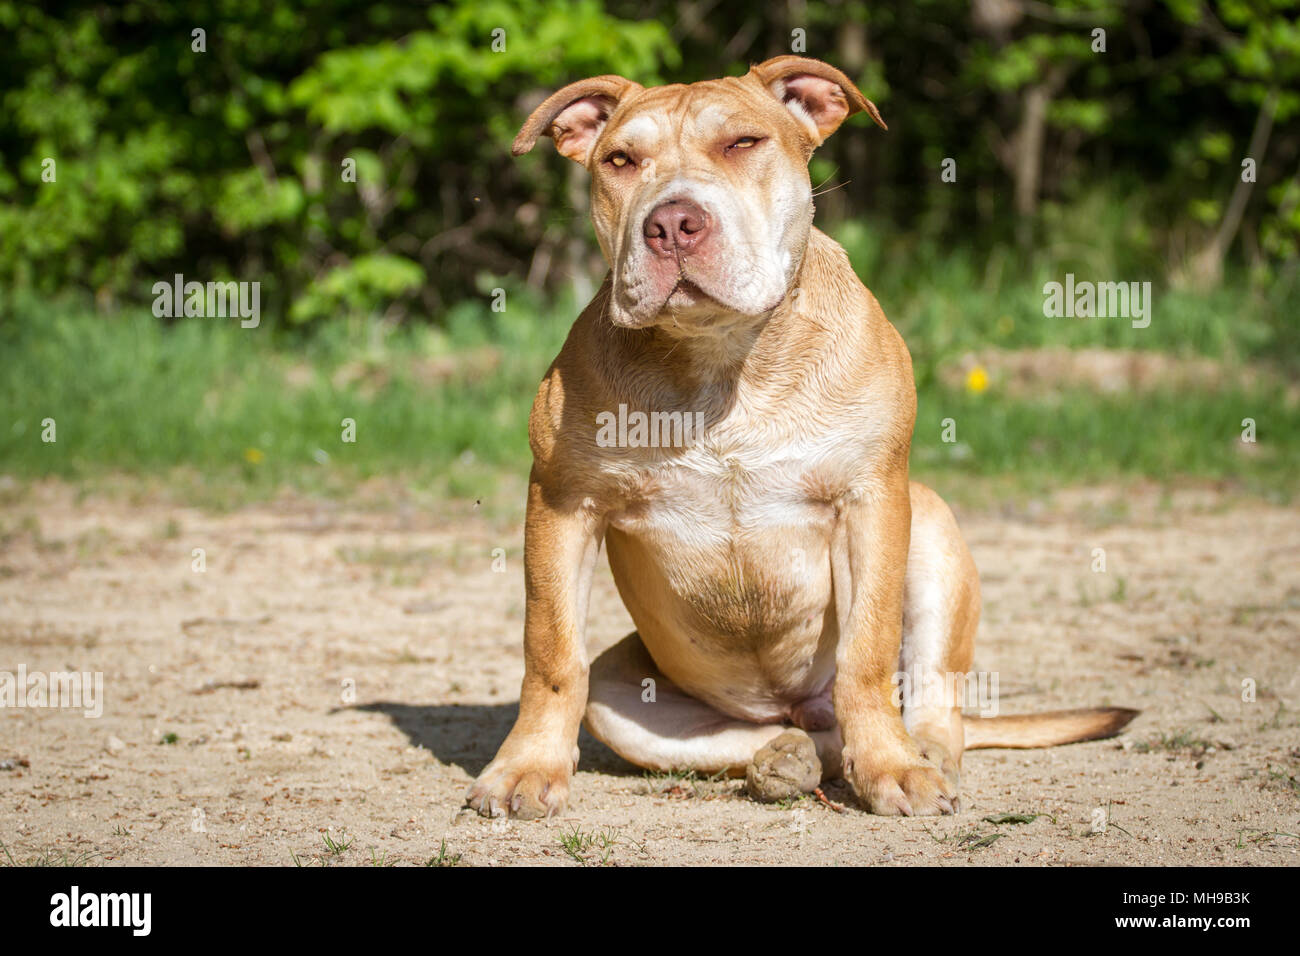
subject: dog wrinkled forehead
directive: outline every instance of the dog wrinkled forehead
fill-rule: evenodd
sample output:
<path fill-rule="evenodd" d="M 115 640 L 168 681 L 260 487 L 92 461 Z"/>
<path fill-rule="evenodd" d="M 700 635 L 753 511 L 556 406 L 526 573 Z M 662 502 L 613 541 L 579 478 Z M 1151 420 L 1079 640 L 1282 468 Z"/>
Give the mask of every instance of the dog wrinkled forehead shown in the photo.
<path fill-rule="evenodd" d="M 631 136 L 652 137 L 671 133 L 707 136 L 723 130 L 742 111 L 752 111 L 754 121 L 780 123 L 785 129 L 797 128 L 812 149 L 821 144 L 848 116 L 866 110 L 882 129 L 885 125 L 875 107 L 844 74 L 821 61 L 785 55 L 755 66 L 743 76 L 648 88 L 618 75 L 605 75 L 573 83 L 548 97 L 530 116 L 513 143 L 512 151 L 516 156 L 529 151 L 540 136 L 550 136 L 560 154 L 587 166 L 597 140 L 646 116 L 652 119 L 632 125 Z"/>
<path fill-rule="evenodd" d="M 734 106 L 705 101 L 691 118 L 692 123 L 696 130 L 703 135 L 713 135 L 721 131 L 730 123 L 736 121 L 738 112 L 742 115 L 749 112 L 742 107 L 738 110 Z"/>
<path fill-rule="evenodd" d="M 592 159 L 600 159 L 617 150 L 629 153 L 642 167 L 651 160 L 660 163 L 675 155 L 722 161 L 719 142 L 744 136 L 771 137 L 784 144 L 790 156 L 805 159 L 814 147 L 804 124 L 767 90 L 749 77 L 707 81 L 686 86 L 651 88 L 619 105 L 595 140 Z"/>
<path fill-rule="evenodd" d="M 625 100 L 611 118 L 611 126 L 621 127 L 630 135 L 651 131 L 652 124 L 656 132 L 672 131 L 681 134 L 712 135 L 739 118 L 776 120 L 786 114 L 780 102 L 753 77 L 749 75 L 696 82 L 688 85 L 675 85 L 649 88 Z"/>

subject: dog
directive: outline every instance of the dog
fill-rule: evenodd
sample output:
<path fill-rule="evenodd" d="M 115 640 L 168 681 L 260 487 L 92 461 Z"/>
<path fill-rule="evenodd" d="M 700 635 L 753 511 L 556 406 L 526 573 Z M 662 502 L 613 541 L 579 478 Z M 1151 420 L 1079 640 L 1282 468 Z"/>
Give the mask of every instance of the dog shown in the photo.
<path fill-rule="evenodd" d="M 536 107 L 512 144 L 516 157 L 549 136 L 560 154 L 590 170 L 594 232 L 611 272 L 577 320 L 540 386 L 530 417 L 531 466 L 525 530 L 525 669 L 516 724 L 467 794 L 467 805 L 485 815 L 534 819 L 566 806 L 581 724 L 616 753 L 642 768 L 753 775 L 755 755 L 812 754 L 812 782 L 843 776 L 865 809 L 878 814 L 949 814 L 957 811 L 962 752 L 978 747 L 1038 747 L 1112 736 L 1137 712 L 1109 707 L 990 718 L 964 717 L 956 676 L 970 672 L 980 607 L 978 574 L 951 511 L 934 491 L 908 479 L 916 396 L 909 352 L 839 245 L 813 226 L 813 196 L 807 166 L 813 151 L 850 116 L 863 111 L 885 130 L 879 111 L 840 70 L 818 60 L 782 55 L 753 67 L 744 76 L 649 88 L 615 74 L 568 84 Z M 591 662 L 584 633 L 590 586 L 602 541 L 616 585 L 637 629 Z M 630 410 L 642 418 L 612 441 L 597 441 L 601 419 Z M 900 671 L 939 691 L 901 702 L 895 694 Z M 700 426 L 687 442 L 675 424 L 686 416 Z"/>

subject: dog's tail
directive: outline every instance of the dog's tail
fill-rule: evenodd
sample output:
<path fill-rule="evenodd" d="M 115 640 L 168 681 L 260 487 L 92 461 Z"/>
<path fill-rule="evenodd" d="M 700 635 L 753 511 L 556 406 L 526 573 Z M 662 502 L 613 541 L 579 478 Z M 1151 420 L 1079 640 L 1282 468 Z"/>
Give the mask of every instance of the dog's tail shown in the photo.
<path fill-rule="evenodd" d="M 964 715 L 963 720 L 965 749 L 1000 748 L 1038 748 L 1111 737 L 1117 734 L 1139 714 L 1136 709 L 1105 707 L 1055 711 L 1026 715 L 983 717 Z"/>

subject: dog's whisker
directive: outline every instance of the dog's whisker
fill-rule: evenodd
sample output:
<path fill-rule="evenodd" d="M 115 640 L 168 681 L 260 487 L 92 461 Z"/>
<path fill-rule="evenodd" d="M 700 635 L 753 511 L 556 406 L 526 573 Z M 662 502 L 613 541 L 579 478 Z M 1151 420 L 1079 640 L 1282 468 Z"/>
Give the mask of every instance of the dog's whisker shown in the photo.
<path fill-rule="evenodd" d="M 851 184 L 852 181 L 848 181 L 817 191 L 815 191 L 811 194 L 813 198 L 845 187 Z"/>

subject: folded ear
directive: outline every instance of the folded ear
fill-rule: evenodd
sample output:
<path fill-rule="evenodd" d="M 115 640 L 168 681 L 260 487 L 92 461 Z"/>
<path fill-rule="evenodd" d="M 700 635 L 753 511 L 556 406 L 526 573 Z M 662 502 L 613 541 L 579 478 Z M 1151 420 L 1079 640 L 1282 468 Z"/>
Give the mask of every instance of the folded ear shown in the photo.
<path fill-rule="evenodd" d="M 887 127 L 875 105 L 865 97 L 844 73 L 822 61 L 789 55 L 771 59 L 751 68 L 751 73 L 807 127 L 816 144 L 820 145 L 849 115 L 865 110 L 882 129 Z"/>
<path fill-rule="evenodd" d="M 515 139 L 512 148 L 513 155 L 518 156 L 530 151 L 540 136 L 551 136 L 560 154 L 580 164 L 586 164 L 592 145 L 617 105 L 629 95 L 642 89 L 639 84 L 617 75 L 604 75 L 572 83 L 548 97 L 530 116 Z"/>

